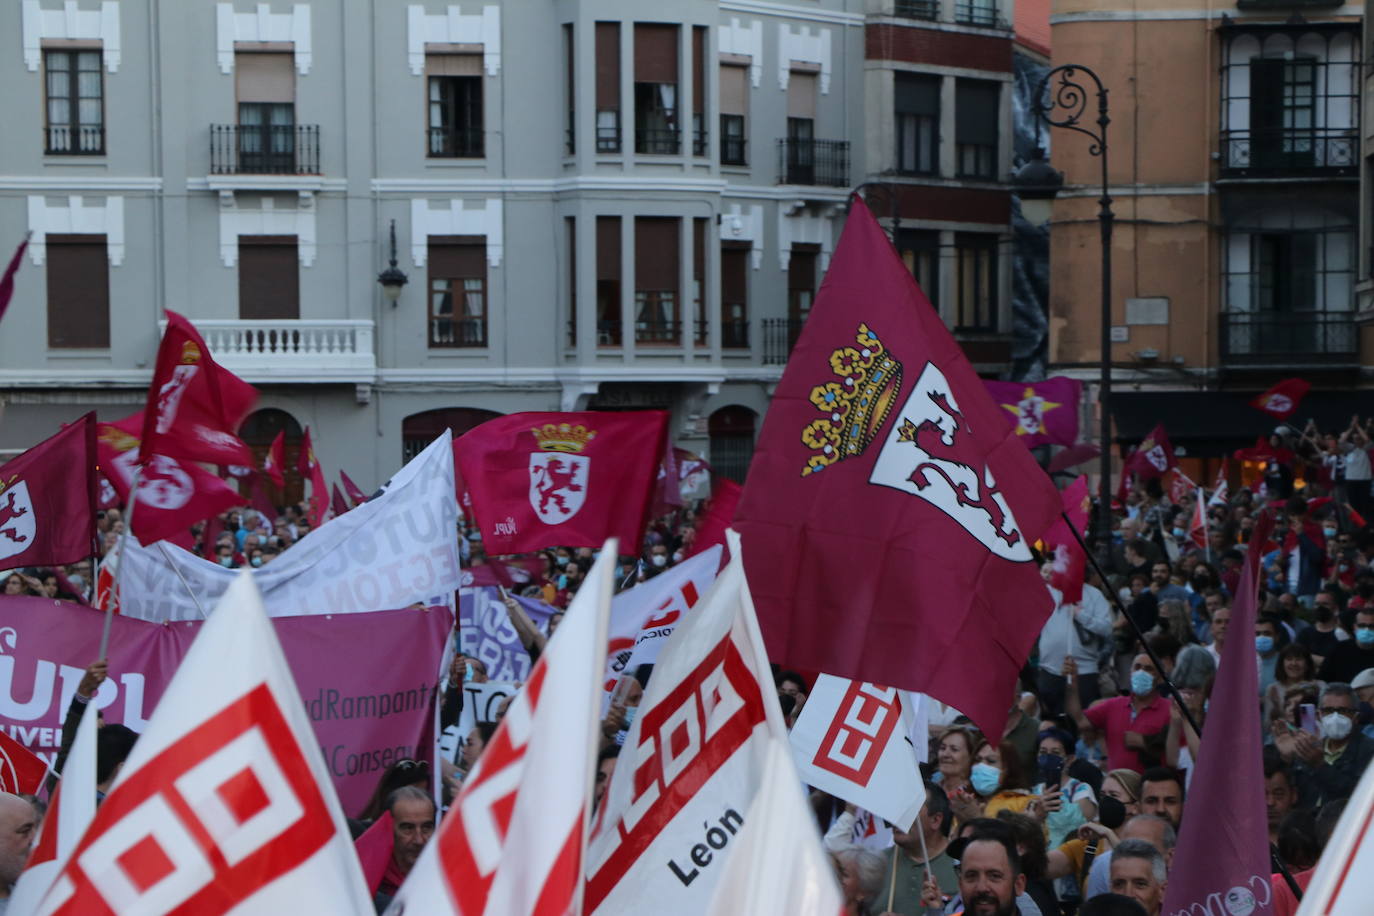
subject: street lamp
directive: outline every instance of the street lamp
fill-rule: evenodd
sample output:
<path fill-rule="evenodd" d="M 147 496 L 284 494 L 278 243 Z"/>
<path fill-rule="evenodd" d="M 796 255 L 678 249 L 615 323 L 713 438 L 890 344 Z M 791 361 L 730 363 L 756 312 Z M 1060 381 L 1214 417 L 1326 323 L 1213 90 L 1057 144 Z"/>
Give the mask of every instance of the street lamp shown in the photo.
<path fill-rule="evenodd" d="M 1021 203 L 1021 213 L 1028 222 L 1038 228 L 1051 220 L 1053 202 L 1063 186 L 1064 174 L 1050 166 L 1043 147 L 1036 147 L 1031 156 L 1013 175 L 1013 189 Z"/>
<path fill-rule="evenodd" d="M 400 296 L 402 289 L 408 282 L 408 276 L 398 268 L 395 227 L 395 220 L 390 221 L 390 254 L 389 267 L 378 275 L 377 280 L 382 287 L 383 295 L 394 307 Z"/>
<path fill-rule="evenodd" d="M 1108 91 L 1098 76 L 1089 68 L 1068 63 L 1051 69 L 1039 84 L 1032 100 L 1033 112 L 1048 125 L 1078 132 L 1090 138 L 1089 154 L 1101 162 L 1101 192 L 1098 215 L 1101 243 L 1100 344 L 1099 423 L 1100 453 L 1097 528 L 1097 549 L 1105 559 L 1110 559 L 1111 505 L 1111 421 L 1110 410 L 1111 388 L 1111 245 L 1114 216 L 1109 191 L 1107 130 L 1110 121 L 1108 114 Z M 1021 171 L 1034 168 L 1028 179 L 1039 178 L 1040 201 L 1054 183 L 1047 173 L 1058 174 L 1043 160 L 1043 152 L 1039 158 L 1031 160 Z M 1091 93 L 1096 95 L 1097 115 L 1094 128 L 1092 120 L 1085 123 Z M 1075 79 L 1080 73 L 1091 81 L 1091 87 Z"/>

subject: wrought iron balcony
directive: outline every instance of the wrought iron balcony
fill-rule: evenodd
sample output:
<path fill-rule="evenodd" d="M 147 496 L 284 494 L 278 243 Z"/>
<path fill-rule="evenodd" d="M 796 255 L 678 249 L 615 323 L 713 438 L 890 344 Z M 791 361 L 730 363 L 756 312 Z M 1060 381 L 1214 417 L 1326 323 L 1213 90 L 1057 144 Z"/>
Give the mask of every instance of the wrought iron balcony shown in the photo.
<path fill-rule="evenodd" d="M 635 340 L 636 344 L 680 345 L 682 322 L 675 320 L 636 320 L 635 325 Z"/>
<path fill-rule="evenodd" d="M 484 154 L 484 137 L 482 128 L 464 128 L 432 127 L 427 129 L 427 158 L 482 158 Z"/>
<path fill-rule="evenodd" d="M 434 348 L 481 348 L 488 346 L 487 325 L 485 318 L 459 318 L 432 316 L 429 323 L 429 347 Z"/>
<path fill-rule="evenodd" d="M 779 161 L 778 166 L 779 184 L 849 187 L 849 141 L 794 138 L 783 138 L 778 140 Z"/>
<path fill-rule="evenodd" d="M 211 128 L 211 175 L 267 174 L 290 175 L 320 175 L 319 156 L 319 125 L 235 125 L 213 124 Z"/>
<path fill-rule="evenodd" d="M 344 382 L 371 383 L 375 377 L 374 323 L 370 320 L 261 320 L 191 319 L 203 336 L 217 362 L 251 382 Z"/>
<path fill-rule="evenodd" d="M 804 319 L 788 319 L 763 319 L 764 349 L 762 361 L 764 365 L 785 365 L 799 337 Z"/>
<path fill-rule="evenodd" d="M 1309 176 L 1358 177 L 1360 142 L 1357 130 L 1352 128 L 1324 129 L 1281 129 L 1223 131 L 1221 137 L 1221 176 L 1235 178 L 1256 177 Z"/>
<path fill-rule="evenodd" d="M 956 0 L 955 7 L 955 21 L 962 24 L 990 27 L 994 27 L 999 25 L 998 9 L 995 3 L 988 0 Z"/>
<path fill-rule="evenodd" d="M 1220 353 L 1222 361 L 1231 365 L 1260 364 L 1269 366 L 1346 364 L 1357 362 L 1359 354 L 1359 335 L 1353 311 L 1330 312 L 1301 311 L 1297 312 L 1223 312 L 1220 316 Z"/>
<path fill-rule="evenodd" d="M 103 125 L 89 126 L 54 126 L 45 127 L 45 153 L 49 155 L 76 156 L 86 156 L 103 155 L 105 151 L 104 145 L 105 131 Z"/>
<path fill-rule="evenodd" d="M 938 20 L 940 5 L 939 0 L 895 0 L 893 14 L 898 17 L 915 19 L 930 20 Z"/>
<path fill-rule="evenodd" d="M 721 344 L 724 349 L 748 349 L 750 345 L 749 340 L 749 322 L 744 319 L 723 321 L 721 325 Z"/>
<path fill-rule="evenodd" d="M 651 128 L 637 127 L 635 131 L 635 152 L 639 154 L 675 155 L 680 152 L 679 132 L 677 128 Z"/>

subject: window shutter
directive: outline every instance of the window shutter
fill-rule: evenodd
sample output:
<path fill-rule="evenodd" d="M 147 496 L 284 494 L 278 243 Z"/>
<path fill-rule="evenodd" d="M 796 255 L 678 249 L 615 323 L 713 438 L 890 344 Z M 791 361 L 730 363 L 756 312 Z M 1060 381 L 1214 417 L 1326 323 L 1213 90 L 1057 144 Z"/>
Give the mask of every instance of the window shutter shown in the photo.
<path fill-rule="evenodd" d="M 439 278 L 486 278 L 486 241 L 484 237 L 466 237 L 430 236 L 428 242 L 429 276 Z"/>
<path fill-rule="evenodd" d="M 48 344 L 52 348 L 108 348 L 110 343 L 109 276 L 106 235 L 55 235 L 46 236 L 47 254 L 46 276 L 47 290 Z"/>
<path fill-rule="evenodd" d="M 693 73 L 693 109 L 695 113 L 700 114 L 704 113 L 706 109 L 705 102 L 707 91 L 705 72 L 705 45 L 706 29 L 702 27 L 693 27 L 692 37 Z"/>
<path fill-rule="evenodd" d="M 941 77 L 917 74 L 898 73 L 895 86 L 895 108 L 898 113 L 938 116 Z"/>
<path fill-rule="evenodd" d="M 791 118 L 808 119 L 815 120 L 817 82 L 815 73 L 792 71 L 789 78 L 787 106 L 787 116 Z"/>
<path fill-rule="evenodd" d="M 290 53 L 268 52 L 237 52 L 235 56 L 235 72 L 237 101 L 242 102 L 257 102 L 294 103 L 295 75 L 293 67 L 294 55 Z"/>
<path fill-rule="evenodd" d="M 597 280 L 602 281 L 612 281 L 619 282 L 621 278 L 621 219 L 617 217 L 597 217 L 596 222 L 597 246 L 596 250 L 597 270 Z"/>
<path fill-rule="evenodd" d="M 751 249 L 744 243 L 734 242 L 727 242 L 722 244 L 721 259 L 721 274 L 722 302 L 726 304 L 743 304 L 747 302 L 747 267 Z"/>
<path fill-rule="evenodd" d="M 636 82 L 677 84 L 678 80 L 678 26 L 667 24 L 649 24 L 637 23 L 634 27 L 634 78 Z"/>
<path fill-rule="evenodd" d="M 620 24 L 616 22 L 597 22 L 595 30 L 596 78 L 596 105 L 598 110 L 619 110 L 620 86 Z"/>
<path fill-rule="evenodd" d="M 635 219 L 635 287 L 637 291 L 650 290 L 677 290 L 679 286 L 679 242 L 680 220 L 675 218 L 640 217 Z"/>
<path fill-rule="evenodd" d="M 996 145 L 998 138 L 998 123 L 999 83 L 986 81 L 959 80 L 956 86 L 956 142 L 985 145 Z"/>
<path fill-rule="evenodd" d="M 742 66 L 723 65 L 719 68 L 720 94 L 720 108 L 722 114 L 747 115 L 748 87 L 747 77 L 748 69 Z"/>
<path fill-rule="evenodd" d="M 299 268 L 296 236 L 239 236 L 239 318 L 247 320 L 299 319 Z"/>
<path fill-rule="evenodd" d="M 452 53 L 454 54 L 426 54 L 426 75 L 431 76 L 482 76 L 482 55 L 478 54 Z"/>

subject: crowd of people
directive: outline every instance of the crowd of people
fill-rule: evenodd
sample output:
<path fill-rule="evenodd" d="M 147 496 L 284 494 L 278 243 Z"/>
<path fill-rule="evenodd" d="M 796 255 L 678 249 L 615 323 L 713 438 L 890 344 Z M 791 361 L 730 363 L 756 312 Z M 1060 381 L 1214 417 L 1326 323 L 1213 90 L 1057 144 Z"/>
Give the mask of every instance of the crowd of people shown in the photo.
<path fill-rule="evenodd" d="M 1254 699 L 1264 722 L 1263 774 L 1271 843 L 1286 873 L 1273 876 L 1275 913 L 1289 916 L 1306 884 L 1346 802 L 1374 753 L 1374 534 L 1366 520 L 1370 504 L 1369 423 L 1357 419 L 1334 436 L 1285 426 L 1254 450 L 1265 462 L 1257 477 L 1208 502 L 1205 547 L 1195 543 L 1190 529 L 1196 489 L 1171 502 L 1161 478 L 1135 485 L 1115 510 L 1105 579 L 1089 566 L 1081 600 L 1070 602 L 1046 581 L 1055 605 L 1027 661 L 1002 734 L 984 734 L 956 710 L 930 700 L 924 807 L 908 830 L 884 823 L 838 798 L 811 791 L 817 821 L 852 916 L 931 916 L 964 912 L 988 916 L 1159 916 L 1180 828 L 1189 796 L 1202 739 L 1180 707 L 1206 732 L 1210 696 L 1227 639 L 1253 640 L 1260 677 Z M 365 809 L 347 813 L 360 844 L 379 838 L 391 849 L 377 892 L 379 913 L 414 864 L 437 821 L 494 734 L 497 722 L 476 722 L 434 769 L 429 761 L 401 760 L 385 771 Z M 196 551 L 227 567 L 268 565 L 311 529 L 303 506 L 288 506 L 273 520 L 252 509 L 230 511 L 196 529 Z M 592 567 L 595 549 L 555 547 L 517 560 L 487 557 L 475 532 L 460 523 L 460 554 L 465 567 L 500 562 L 517 571 L 516 592 L 564 610 Z M 652 522 L 639 553 L 618 558 L 615 586 L 622 590 L 661 574 L 690 556 L 701 506 L 695 505 Z M 599 803 L 652 670 L 628 671 L 603 724 L 596 788 Z M 91 601 L 94 581 L 90 562 L 60 568 L 20 570 L 4 575 L 4 593 Z M 6 848 L 34 831 L 42 810 L 0 801 L 0 882 L 11 884 L 17 874 Z M 487 680 L 484 662 L 456 655 L 440 698 L 442 727 L 454 730 L 461 714 L 464 683 Z M 1231 610 L 1247 555 L 1260 562 L 1259 614 L 1253 634 L 1230 631 Z M 778 697 L 789 726 L 802 713 L 814 674 L 776 670 Z M 541 630 L 509 599 L 506 608 L 533 661 L 562 618 L 555 612 Z M 101 770 L 111 781 L 132 739 L 101 744 Z M 100 543 L 112 550 L 125 526 L 118 508 L 100 515 Z M 1275 523 L 1264 541 L 1252 539 L 1260 513 L 1268 511 Z M 74 704 L 92 695 L 94 687 L 84 681 Z"/>

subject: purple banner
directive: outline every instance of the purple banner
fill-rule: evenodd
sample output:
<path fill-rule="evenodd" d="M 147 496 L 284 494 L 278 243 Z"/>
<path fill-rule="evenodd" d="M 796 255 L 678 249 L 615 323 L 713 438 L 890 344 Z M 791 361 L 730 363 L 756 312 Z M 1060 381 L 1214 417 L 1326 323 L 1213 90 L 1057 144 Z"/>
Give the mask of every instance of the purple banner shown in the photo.
<path fill-rule="evenodd" d="M 463 653 L 483 661 L 487 666 L 487 675 L 491 681 L 522 682 L 528 678 L 531 667 L 530 659 L 509 616 L 499 589 L 494 587 L 461 588 L 459 597 L 460 648 Z M 547 631 L 548 619 L 560 610 L 540 601 L 515 595 L 516 600 L 540 631 Z"/>
<path fill-rule="evenodd" d="M 366 804 L 383 770 L 396 760 L 416 757 L 416 744 L 427 725 L 445 641 L 454 623 L 450 610 L 438 608 L 290 617 L 273 620 L 346 814 L 353 816 Z M 86 667 L 97 655 L 104 615 L 93 609 L 42 598 L 0 596 L 0 728 L 50 762 L 60 748 L 62 719 Z M 109 677 L 94 697 L 106 722 L 121 723 L 141 733 L 201 624 L 187 621 L 159 624 L 117 616 L 113 620 L 109 650 Z"/>

